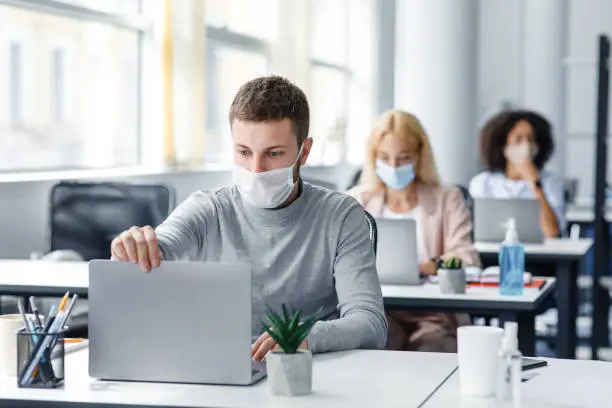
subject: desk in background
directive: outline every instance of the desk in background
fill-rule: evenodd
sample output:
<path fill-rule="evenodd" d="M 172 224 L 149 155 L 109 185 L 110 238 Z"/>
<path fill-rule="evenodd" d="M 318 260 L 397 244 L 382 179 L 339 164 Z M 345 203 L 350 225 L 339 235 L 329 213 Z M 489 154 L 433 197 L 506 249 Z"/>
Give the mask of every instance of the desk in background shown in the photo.
<path fill-rule="evenodd" d="M 87 297 L 89 281 L 88 262 L 53 262 L 22 260 L 0 260 L 0 295 L 24 296 L 63 296 L 66 291 L 77 294 L 81 297 Z"/>
<path fill-rule="evenodd" d="M 457 366 L 456 354 L 447 354 L 357 350 L 345 352 L 315 355 L 313 366 L 313 394 L 297 398 L 277 397 L 271 395 L 265 380 L 253 386 L 217 386 L 99 381 L 88 377 L 88 350 L 82 350 L 66 356 L 66 384 L 64 389 L 55 390 L 26 389 L 17 387 L 15 378 L 0 378 L 0 406 L 20 407 L 43 406 L 73 406 L 98 408 L 123 406 L 152 407 L 213 407 L 217 408 L 284 407 L 340 408 L 345 407 L 417 407 L 424 403 Z"/>
<path fill-rule="evenodd" d="M 568 360 L 548 359 L 549 366 L 523 373 L 523 377 L 532 377 L 527 381 L 522 383 L 521 390 L 522 395 L 521 404 L 522 408 L 566 408 L 570 407 L 597 408 L 610 406 L 612 399 L 612 392 L 610 388 L 610 378 L 612 378 L 612 364 L 598 361 Z M 495 400 L 464 396 L 460 395 L 459 376 L 456 371 L 422 407 L 429 408 L 442 408 L 455 407 L 494 408 L 498 407 Z"/>
<path fill-rule="evenodd" d="M 557 343 L 557 358 L 575 358 L 575 353 L 577 342 L 576 321 L 578 314 L 578 288 L 577 281 L 579 272 L 593 244 L 593 240 L 588 238 L 578 240 L 562 239 L 550 239 L 541 244 L 524 244 L 526 261 L 546 261 L 556 264 L 555 270 L 557 281 L 557 298 L 558 320 Z M 480 252 L 482 260 L 497 264 L 500 243 L 475 242 L 475 247 Z"/>
<path fill-rule="evenodd" d="M 398 285 L 382 285 L 382 291 L 386 308 L 416 310 L 432 310 L 492 314 L 499 315 L 502 320 L 509 320 L 516 321 L 519 325 L 519 346 L 524 355 L 535 356 L 535 317 L 540 311 L 540 307 L 544 300 L 554 292 L 556 278 L 548 278 L 542 288 L 525 288 L 523 296 L 500 296 L 498 287 L 468 287 L 465 294 L 451 295 L 441 294 L 438 284 L 426 283 L 418 286 Z"/>
<path fill-rule="evenodd" d="M 588 224 L 592 224 L 594 220 L 593 206 L 570 205 L 566 211 L 566 219 L 568 224 L 578 224 L 583 225 Z M 612 219 L 612 208 L 606 207 L 605 218 L 608 223 L 610 223 Z"/>

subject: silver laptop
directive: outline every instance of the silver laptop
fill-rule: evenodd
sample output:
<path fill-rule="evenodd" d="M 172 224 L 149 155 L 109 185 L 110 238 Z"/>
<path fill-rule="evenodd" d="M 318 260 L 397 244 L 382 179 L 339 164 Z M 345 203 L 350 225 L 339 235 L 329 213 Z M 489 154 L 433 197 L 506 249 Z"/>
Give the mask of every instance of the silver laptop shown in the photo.
<path fill-rule="evenodd" d="M 116 380 L 241 385 L 252 384 L 265 376 L 264 364 L 253 363 L 251 357 L 251 313 L 252 307 L 251 270 L 248 265 L 240 264 L 190 262 L 164 262 L 150 273 L 145 273 L 135 264 L 113 261 L 95 261 L 89 263 L 89 373 L 91 377 L 108 380 Z"/>
<path fill-rule="evenodd" d="M 504 224 L 511 218 L 515 218 L 519 241 L 523 243 L 542 243 L 545 237 L 540 227 L 539 204 L 538 200 L 528 199 L 474 199 L 474 237 L 475 241 L 486 242 L 501 242 L 505 239 L 506 231 Z"/>
<path fill-rule="evenodd" d="M 422 281 L 419 274 L 417 252 L 417 243 L 416 224 L 414 220 L 408 219 L 396 219 L 376 218 L 378 238 L 377 251 L 377 268 L 379 279 L 382 284 L 402 285 L 419 285 Z"/>

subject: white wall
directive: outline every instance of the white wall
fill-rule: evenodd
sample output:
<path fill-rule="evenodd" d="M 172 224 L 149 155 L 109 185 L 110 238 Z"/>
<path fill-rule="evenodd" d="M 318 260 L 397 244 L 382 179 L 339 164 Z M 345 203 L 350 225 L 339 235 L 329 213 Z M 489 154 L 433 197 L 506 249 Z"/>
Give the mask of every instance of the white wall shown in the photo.
<path fill-rule="evenodd" d="M 479 51 L 478 86 L 478 108 L 481 120 L 490 111 L 497 108 L 505 101 L 517 102 L 522 99 L 521 90 L 522 86 L 521 73 L 522 37 L 521 0 L 490 1 L 481 0 L 479 14 Z"/>
<path fill-rule="evenodd" d="M 612 37 L 612 1 L 606 0 L 571 0 L 569 11 L 568 56 L 569 63 L 566 68 L 566 80 L 567 94 L 566 102 L 567 128 L 567 154 L 566 161 L 569 175 L 579 180 L 581 196 L 591 196 L 593 192 L 595 172 L 595 140 L 597 72 L 596 60 L 598 52 L 597 46 L 599 34 L 604 33 Z M 612 152 L 608 148 L 608 180 L 612 180 Z M 610 104 L 610 114 L 612 118 L 612 104 Z M 612 130 L 612 120 L 608 127 Z"/>

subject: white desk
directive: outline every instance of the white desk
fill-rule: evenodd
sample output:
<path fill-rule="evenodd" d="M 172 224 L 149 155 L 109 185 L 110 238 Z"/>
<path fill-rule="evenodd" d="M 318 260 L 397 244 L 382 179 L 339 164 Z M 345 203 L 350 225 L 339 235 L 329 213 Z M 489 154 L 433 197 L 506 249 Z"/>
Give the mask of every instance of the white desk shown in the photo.
<path fill-rule="evenodd" d="M 523 373 L 524 378 L 533 377 L 522 384 L 522 391 L 521 407 L 526 408 L 567 408 L 571 407 L 590 408 L 610 407 L 612 399 L 612 389 L 609 382 L 612 377 L 612 364 L 608 362 L 573 360 L 565 360 L 549 359 L 549 366 Z M 495 400 L 464 396 L 460 395 L 459 377 L 456 371 L 425 404 L 424 408 L 443 408 L 460 406 L 464 408 L 496 408 Z"/>
<path fill-rule="evenodd" d="M 66 356 L 66 384 L 64 389 L 57 390 L 21 389 L 17 387 L 15 378 L 0 379 L 0 406 L 29 407 L 34 401 L 45 402 L 50 406 L 62 406 L 67 403 L 75 403 L 84 406 L 106 407 L 121 405 L 144 407 L 232 407 L 289 407 L 293 408 L 308 407 L 318 408 L 337 407 L 416 407 L 423 403 L 456 367 L 456 356 L 452 354 L 418 353 L 382 351 L 353 351 L 315 356 L 313 370 L 313 393 L 308 396 L 293 398 L 271 396 L 265 380 L 251 387 L 229 386 L 208 386 L 98 381 L 88 378 L 88 350 Z"/>
<path fill-rule="evenodd" d="M 548 278 L 546 282 L 542 288 L 525 288 L 523 296 L 500 296 L 499 287 L 467 287 L 466 294 L 456 295 L 441 294 L 438 284 L 426 283 L 420 286 L 394 285 L 381 285 L 386 308 L 413 309 L 452 311 L 458 311 L 472 313 L 495 314 L 504 320 L 518 321 L 520 327 L 519 334 L 520 347 L 524 354 L 531 356 L 535 355 L 535 317 L 543 301 L 553 292 L 556 282 L 556 278 Z"/>
<path fill-rule="evenodd" d="M 488 287 L 482 286 L 466 288 L 466 294 L 442 294 L 438 284 L 428 283 L 421 285 L 382 285 L 382 291 L 386 305 L 410 308 L 414 307 L 453 310 L 477 310 L 482 309 L 503 311 L 508 310 L 523 310 L 528 311 L 535 310 L 539 304 L 555 287 L 556 278 L 547 278 L 543 288 L 525 288 L 523 296 L 501 296 L 498 287 Z"/>
<path fill-rule="evenodd" d="M 29 296 L 61 296 L 68 290 L 82 297 L 87 297 L 89 281 L 88 262 L 53 262 L 22 260 L 0 260 L 0 295 Z"/>
<path fill-rule="evenodd" d="M 593 246 L 593 240 L 590 238 L 583 238 L 576 240 L 561 238 L 559 239 L 547 239 L 543 244 L 524 244 L 525 252 L 526 256 L 531 258 L 544 259 L 574 258 L 578 257 L 580 258 L 585 256 Z M 501 243 L 480 242 L 476 242 L 474 247 L 482 254 L 491 254 L 498 255 Z"/>
<path fill-rule="evenodd" d="M 575 351 L 577 342 L 576 325 L 576 320 L 578 313 L 578 290 L 577 281 L 580 269 L 593 245 L 593 240 L 588 238 L 578 240 L 562 239 L 550 239 L 541 244 L 525 244 L 526 261 L 545 262 L 554 263 L 557 280 L 557 307 L 559 315 L 557 337 L 557 358 L 575 358 Z M 480 253 L 485 264 L 497 264 L 500 243 L 475 242 L 475 246 Z"/>
<path fill-rule="evenodd" d="M 593 204 L 587 206 L 575 205 L 570 205 L 566 211 L 566 219 L 568 223 L 586 224 L 590 224 L 594 222 Z M 612 220 L 612 208 L 606 206 L 605 214 L 605 218 L 608 223 Z"/>

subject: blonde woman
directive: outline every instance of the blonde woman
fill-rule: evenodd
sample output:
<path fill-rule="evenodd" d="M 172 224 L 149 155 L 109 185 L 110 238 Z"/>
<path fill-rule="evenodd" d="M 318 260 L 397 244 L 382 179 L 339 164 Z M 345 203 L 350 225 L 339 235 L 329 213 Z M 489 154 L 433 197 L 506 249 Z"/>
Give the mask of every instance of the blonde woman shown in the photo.
<path fill-rule="evenodd" d="M 347 192 L 358 200 L 374 217 L 415 219 L 417 228 L 417 252 L 421 275 L 436 275 L 438 261 L 450 257 L 459 257 L 468 265 L 480 265 L 479 256 L 471 241 L 472 225 L 470 215 L 465 205 L 463 195 L 459 189 L 441 185 L 439 179 L 429 140 L 419 120 L 413 115 L 403 111 L 393 110 L 382 115 L 370 137 L 360 184 Z M 387 348 L 398 350 L 456 352 L 456 330 L 458 326 L 469 322 L 467 316 L 444 313 L 390 311 L 386 313 L 390 325 Z"/>

